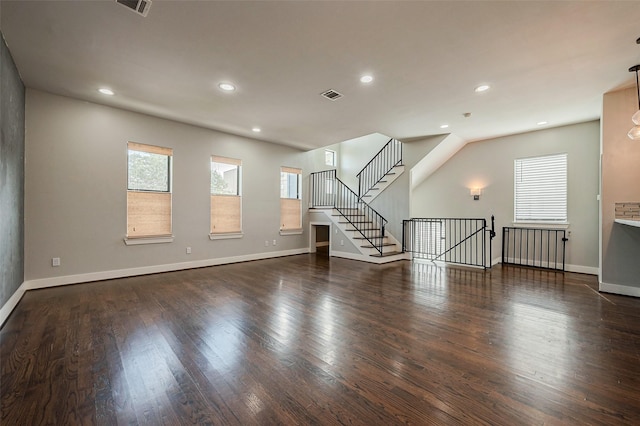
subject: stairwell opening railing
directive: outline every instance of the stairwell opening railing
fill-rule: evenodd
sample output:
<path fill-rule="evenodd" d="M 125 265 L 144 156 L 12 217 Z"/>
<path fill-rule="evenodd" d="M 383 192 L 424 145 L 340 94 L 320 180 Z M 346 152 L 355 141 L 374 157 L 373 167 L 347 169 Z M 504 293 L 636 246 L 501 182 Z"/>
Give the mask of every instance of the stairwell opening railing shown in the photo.
<path fill-rule="evenodd" d="M 385 239 L 385 228 L 388 221 L 364 201 L 336 176 L 336 170 L 329 170 L 310 174 L 311 188 L 311 207 L 329 207 L 337 210 L 352 227 L 381 255 L 383 254 Z"/>
<path fill-rule="evenodd" d="M 491 266 L 491 240 L 495 237 L 494 224 L 494 217 L 491 216 L 491 228 L 487 228 L 487 221 L 483 218 L 414 218 L 403 221 L 403 251 L 412 253 L 412 258 L 446 262 L 455 264 L 478 267 L 486 269 Z"/>
<path fill-rule="evenodd" d="M 363 168 L 356 176 L 359 182 L 358 189 L 358 196 L 363 197 L 390 172 L 393 168 L 402 164 L 402 143 L 395 139 L 390 139 L 387 143 Z"/>
<path fill-rule="evenodd" d="M 522 228 L 518 227 L 503 227 L 502 244 L 502 264 L 509 264 L 555 270 L 565 271 L 565 257 L 567 237 L 565 229 Z"/>

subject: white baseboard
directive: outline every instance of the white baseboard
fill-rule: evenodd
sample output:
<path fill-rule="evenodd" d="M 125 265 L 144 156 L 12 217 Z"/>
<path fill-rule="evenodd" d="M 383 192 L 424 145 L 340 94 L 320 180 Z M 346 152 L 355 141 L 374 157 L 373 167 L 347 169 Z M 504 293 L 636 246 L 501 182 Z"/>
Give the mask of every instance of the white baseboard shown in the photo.
<path fill-rule="evenodd" d="M 623 285 L 600 282 L 599 285 L 599 291 L 603 292 L 636 297 L 640 297 L 640 287 L 636 287 Z"/>
<path fill-rule="evenodd" d="M 594 275 L 599 275 L 599 267 L 592 267 L 580 265 L 565 264 L 565 271 L 570 272 L 580 273 Z M 496 260 L 501 263 L 502 258 L 497 258 L 492 262 L 492 266 L 495 264 Z M 544 270 L 544 263 L 541 265 L 530 265 L 533 267 L 542 267 Z M 515 259 L 508 258 L 507 261 L 510 262 L 515 262 Z M 526 264 L 522 266 L 527 266 Z"/>
<path fill-rule="evenodd" d="M 23 282 L 5 304 L 0 309 L 0 329 L 13 310 L 17 305 L 23 296 L 26 291 L 26 287 L 25 282 Z"/>
<path fill-rule="evenodd" d="M 26 291 L 72 284 L 76 284 L 111 279 L 189 269 L 249 261 L 266 259 L 301 254 L 310 253 L 308 248 L 295 249 L 273 252 L 252 254 L 222 258 L 208 259 L 198 261 L 159 265 L 89 273 L 30 280 L 25 281 L 22 284 L 5 304 L 0 309 L 0 328 L 3 325 Z"/>
<path fill-rule="evenodd" d="M 266 259 L 293 255 L 309 253 L 309 248 L 296 249 L 273 252 L 260 253 L 221 258 L 207 259 L 197 261 L 158 265 L 107 271 L 39 279 L 25 281 L 24 285 L 26 290 L 37 289 L 88 282 L 150 274 L 213 266 L 249 261 Z"/>
<path fill-rule="evenodd" d="M 582 273 L 584 274 L 597 275 L 599 274 L 599 268 L 595 267 L 591 267 L 579 265 L 574 265 L 566 264 L 565 266 L 565 270 L 569 272 Z"/>

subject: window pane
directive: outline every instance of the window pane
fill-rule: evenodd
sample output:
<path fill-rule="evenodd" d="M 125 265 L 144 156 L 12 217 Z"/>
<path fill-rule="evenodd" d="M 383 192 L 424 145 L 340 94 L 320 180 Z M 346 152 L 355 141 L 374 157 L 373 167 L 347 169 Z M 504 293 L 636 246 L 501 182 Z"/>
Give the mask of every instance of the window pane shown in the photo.
<path fill-rule="evenodd" d="M 327 150 L 325 150 L 325 164 L 331 166 L 335 166 L 336 164 L 336 155 L 335 151 Z"/>
<path fill-rule="evenodd" d="M 301 197 L 301 175 L 296 173 L 281 172 L 281 198 L 300 199 Z"/>
<path fill-rule="evenodd" d="M 515 221 L 555 221 L 562 222 L 567 220 L 567 154 L 560 154 L 548 156 L 520 159 L 515 159 Z"/>
<path fill-rule="evenodd" d="M 239 195 L 239 166 L 224 163 L 212 162 L 211 165 L 211 194 L 220 195 Z"/>
<path fill-rule="evenodd" d="M 169 192 L 169 182 L 170 156 L 165 155 L 128 149 L 128 190 Z"/>

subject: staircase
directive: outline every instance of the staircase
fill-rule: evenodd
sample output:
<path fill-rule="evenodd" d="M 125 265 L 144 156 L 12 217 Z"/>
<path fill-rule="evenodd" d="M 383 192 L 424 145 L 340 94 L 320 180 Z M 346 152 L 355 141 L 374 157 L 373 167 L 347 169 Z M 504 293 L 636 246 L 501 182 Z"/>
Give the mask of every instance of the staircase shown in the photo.
<path fill-rule="evenodd" d="M 339 229 L 349 238 L 361 255 L 371 258 L 386 259 L 377 263 L 403 259 L 402 246 L 396 239 L 385 230 L 387 220 L 365 202 L 336 176 L 336 170 L 330 170 L 310 174 L 312 196 L 311 205 L 312 209 L 324 212 Z"/>
<path fill-rule="evenodd" d="M 402 143 L 395 139 L 390 139 L 387 143 L 363 168 L 357 175 L 359 183 L 358 188 L 358 194 L 360 198 L 369 202 L 371 201 L 404 172 L 404 167 L 402 161 Z"/>

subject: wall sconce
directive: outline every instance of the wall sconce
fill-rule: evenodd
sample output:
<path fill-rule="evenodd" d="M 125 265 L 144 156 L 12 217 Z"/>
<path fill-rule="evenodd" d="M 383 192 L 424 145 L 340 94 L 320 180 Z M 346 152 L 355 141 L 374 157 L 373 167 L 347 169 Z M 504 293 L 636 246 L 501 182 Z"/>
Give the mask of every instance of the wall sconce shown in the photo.
<path fill-rule="evenodd" d="M 478 199 L 479 201 L 482 190 L 481 188 L 471 188 L 470 190 L 470 194 L 473 198 L 473 200 L 477 201 Z"/>

